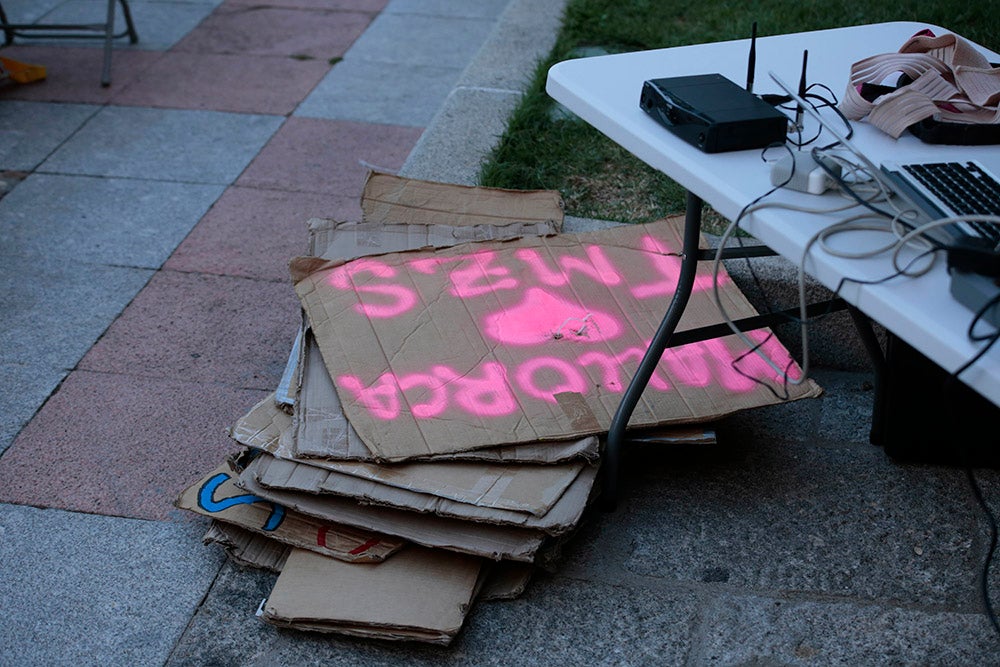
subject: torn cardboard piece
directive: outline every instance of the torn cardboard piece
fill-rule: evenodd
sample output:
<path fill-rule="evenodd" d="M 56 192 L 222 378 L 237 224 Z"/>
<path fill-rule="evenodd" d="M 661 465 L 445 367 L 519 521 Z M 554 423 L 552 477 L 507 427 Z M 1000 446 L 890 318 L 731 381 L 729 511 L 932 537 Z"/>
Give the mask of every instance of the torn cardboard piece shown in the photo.
<path fill-rule="evenodd" d="M 276 394 L 272 393 L 257 403 L 229 429 L 228 434 L 235 441 L 246 446 L 272 452 L 278 448 L 280 439 L 283 433 L 291 428 L 293 418 L 279 407 Z"/>
<path fill-rule="evenodd" d="M 179 508 L 187 510 L 264 535 L 283 543 L 315 551 L 327 556 L 350 562 L 375 562 L 383 560 L 400 549 L 405 542 L 399 538 L 317 520 L 289 510 L 283 506 L 246 492 L 235 484 L 236 475 L 224 464 L 186 489 L 174 504 Z"/>
<path fill-rule="evenodd" d="M 486 601 L 495 600 L 507 600 L 516 599 L 525 592 L 536 569 L 531 565 L 506 561 L 501 561 L 490 565 L 489 573 L 477 599 Z"/>
<path fill-rule="evenodd" d="M 646 225 L 630 225 L 586 234 L 537 237 L 366 257 L 346 262 L 299 257 L 290 264 L 296 289 L 349 422 L 376 456 L 389 462 L 514 443 L 580 437 L 605 432 L 673 293 L 680 269 L 681 219 L 670 219 Z M 710 420 L 739 410 L 776 403 L 784 391 L 790 400 L 820 395 L 820 388 L 811 380 L 786 387 L 774 370 L 733 336 L 668 349 L 631 418 L 633 428 Z M 711 266 L 702 263 L 679 330 L 721 322 L 712 294 Z M 731 318 L 757 314 L 726 274 L 719 275 L 719 294 Z M 748 334 L 782 367 L 789 365 L 793 377 L 800 372 L 788 353 L 768 329 Z"/>
<path fill-rule="evenodd" d="M 471 608 L 484 573 L 483 562 L 479 559 L 459 554 L 426 549 L 411 545 L 389 560 L 376 564 L 348 564 L 304 550 L 293 550 L 263 607 L 262 618 L 271 624 L 299 629 L 392 640 L 413 640 L 447 645 L 461 629 L 467 614 Z"/>
<path fill-rule="evenodd" d="M 217 544 L 226 550 L 228 557 L 243 566 L 280 572 L 283 568 L 288 556 L 294 548 L 264 536 L 256 534 L 232 524 L 227 524 L 213 520 L 203 539 L 204 544 Z M 508 600 L 515 599 L 523 594 L 529 584 L 535 569 L 533 565 L 509 561 L 490 562 L 486 579 L 477 597 L 477 601 Z"/>
<path fill-rule="evenodd" d="M 362 505 L 354 500 L 330 494 L 324 495 L 288 491 L 265 487 L 257 479 L 262 459 L 258 458 L 248 465 L 240 475 L 239 486 L 248 492 L 302 513 L 322 520 L 395 536 L 428 547 L 444 549 L 495 560 L 507 560 L 532 563 L 545 538 L 545 533 L 537 530 L 467 521 L 387 507 Z"/>
<path fill-rule="evenodd" d="M 203 539 L 204 544 L 218 544 L 225 550 L 229 558 L 243 566 L 269 570 L 275 572 L 281 571 L 293 547 L 235 525 L 213 520 Z"/>
<path fill-rule="evenodd" d="M 597 466 L 588 466 L 582 469 L 551 509 L 543 515 L 474 505 L 384 485 L 317 467 L 270 457 L 265 455 L 255 462 L 253 473 L 257 482 L 266 488 L 287 491 L 345 496 L 366 504 L 391 507 L 463 520 L 521 527 L 544 531 L 547 535 L 561 535 L 573 529 L 578 523 L 591 497 L 597 473 Z"/>
<path fill-rule="evenodd" d="M 512 190 L 479 186 L 469 186 L 417 180 L 374 171 L 369 173 L 361 198 L 362 218 L 363 223 L 383 224 L 398 223 L 409 225 L 472 227 L 508 227 L 513 224 L 528 226 L 534 223 L 540 229 L 551 229 L 551 233 L 561 232 L 563 220 L 563 205 L 560 194 L 553 190 Z M 462 240 L 473 240 L 467 237 Z"/>

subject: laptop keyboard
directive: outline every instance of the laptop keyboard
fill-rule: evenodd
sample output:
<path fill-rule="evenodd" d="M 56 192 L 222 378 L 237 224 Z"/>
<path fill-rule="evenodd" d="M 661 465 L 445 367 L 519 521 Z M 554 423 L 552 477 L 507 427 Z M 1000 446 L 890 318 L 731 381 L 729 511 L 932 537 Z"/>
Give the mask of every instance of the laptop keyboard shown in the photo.
<path fill-rule="evenodd" d="M 903 168 L 953 210 L 962 215 L 1000 215 L 1000 184 L 988 174 L 983 172 L 975 163 L 941 162 L 903 165 Z M 1000 226 L 970 219 L 967 223 L 986 238 L 1000 243 Z"/>

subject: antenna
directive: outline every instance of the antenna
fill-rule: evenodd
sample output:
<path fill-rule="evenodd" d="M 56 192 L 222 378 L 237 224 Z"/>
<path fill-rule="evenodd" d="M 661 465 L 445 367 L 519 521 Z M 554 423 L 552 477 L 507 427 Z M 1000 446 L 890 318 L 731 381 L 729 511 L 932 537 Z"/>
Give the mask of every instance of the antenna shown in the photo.
<path fill-rule="evenodd" d="M 746 90 L 752 94 L 753 91 L 756 55 L 757 22 L 755 21 L 752 25 L 752 30 L 747 75 Z"/>
<path fill-rule="evenodd" d="M 808 50 L 803 51 L 802 67 L 798 90 L 798 94 L 800 98 L 805 99 L 807 86 L 807 75 L 806 77 L 807 68 Z M 804 111 L 802 105 L 800 104 L 796 107 L 795 126 L 801 131 L 803 128 L 803 115 Z"/>

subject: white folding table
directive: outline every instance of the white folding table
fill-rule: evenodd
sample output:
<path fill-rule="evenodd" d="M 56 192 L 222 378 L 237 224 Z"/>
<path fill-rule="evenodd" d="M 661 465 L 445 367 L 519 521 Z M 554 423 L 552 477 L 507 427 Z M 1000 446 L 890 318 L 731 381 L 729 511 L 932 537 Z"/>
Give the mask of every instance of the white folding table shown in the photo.
<path fill-rule="evenodd" d="M 693 280 L 702 201 L 732 221 L 749 204 L 772 188 L 769 169 L 759 149 L 707 154 L 672 134 L 639 108 L 639 96 L 644 80 L 684 75 L 718 73 L 742 85 L 747 77 L 750 39 L 567 60 L 549 69 L 546 89 L 549 95 L 634 155 L 682 185 L 689 193 L 685 256 L 688 280 Z M 943 256 L 929 273 L 919 278 L 897 278 L 878 284 L 842 281 L 845 277 L 870 282 L 895 272 L 887 255 L 864 259 L 845 259 L 813 247 L 805 264 L 806 271 L 857 309 L 950 373 L 975 355 L 981 344 L 968 340 L 967 331 L 974 314 L 952 298 Z M 804 51 L 808 51 L 807 83 L 825 84 L 842 100 L 854 62 L 875 54 L 894 52 L 916 32 L 928 28 L 938 35 L 949 32 L 946 28 L 915 22 L 896 22 L 757 38 L 754 93 L 783 93 L 767 74 L 772 71 L 785 82 L 798 83 Z M 906 133 L 897 140 L 864 122 L 855 122 L 852 142 L 874 163 L 887 160 L 970 158 L 979 160 L 1000 174 L 1000 146 L 949 146 L 928 144 Z M 798 265 L 811 236 L 840 220 L 843 214 L 807 214 L 767 207 L 740 221 L 742 228 L 777 253 Z M 668 347 L 690 290 L 682 271 L 681 284 L 647 355 L 648 373 L 641 367 L 623 400 L 609 433 L 606 462 L 612 481 L 617 475 L 619 450 L 632 410 L 664 348 Z M 992 349 L 962 374 L 962 381 L 1000 407 L 1000 349 Z M 834 193 L 820 196 L 782 189 L 768 199 L 817 208 L 839 201 Z M 838 237 L 838 242 L 854 250 L 882 245 L 886 238 L 859 232 Z M 999 55 L 979 46 L 992 62 L 1000 61 Z"/>

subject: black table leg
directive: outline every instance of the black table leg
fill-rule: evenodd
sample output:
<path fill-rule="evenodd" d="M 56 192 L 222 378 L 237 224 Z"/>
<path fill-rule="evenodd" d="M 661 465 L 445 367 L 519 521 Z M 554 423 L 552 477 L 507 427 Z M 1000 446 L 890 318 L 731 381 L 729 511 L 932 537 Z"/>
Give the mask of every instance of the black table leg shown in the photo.
<path fill-rule="evenodd" d="M 676 289 L 668 309 L 621 401 L 609 428 L 602 466 L 603 472 L 602 492 L 604 508 L 608 511 L 614 510 L 618 499 L 621 449 L 628 423 L 637 404 L 665 350 L 681 318 L 691 294 L 698 266 L 702 200 L 689 191 L 686 198 L 686 208 L 681 272 Z"/>

